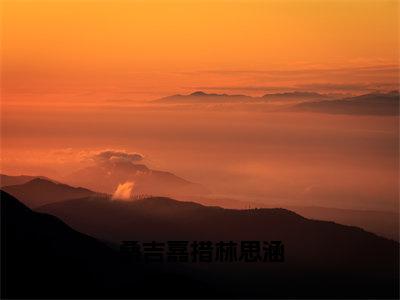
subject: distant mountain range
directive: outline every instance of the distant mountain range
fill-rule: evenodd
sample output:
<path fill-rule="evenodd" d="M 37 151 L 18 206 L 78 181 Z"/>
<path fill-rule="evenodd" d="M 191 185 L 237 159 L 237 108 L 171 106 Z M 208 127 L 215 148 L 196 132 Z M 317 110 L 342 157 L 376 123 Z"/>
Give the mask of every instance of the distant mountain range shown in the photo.
<path fill-rule="evenodd" d="M 239 103 L 243 104 L 268 103 L 280 103 L 283 107 L 283 111 L 289 111 L 312 112 L 336 114 L 373 115 L 400 115 L 399 107 L 400 99 L 398 90 L 386 93 L 371 93 L 359 96 L 351 97 L 339 94 L 322 94 L 314 92 L 302 92 L 296 91 L 292 92 L 267 94 L 260 97 L 252 97 L 244 95 L 214 94 L 209 94 L 199 91 L 186 95 L 180 95 L 180 94 L 162 98 L 154 101 L 154 103 L 177 104 L 210 104 Z"/>
<path fill-rule="evenodd" d="M 321 101 L 302 103 L 298 104 L 293 107 L 293 111 L 303 111 L 318 112 L 334 114 L 343 114 L 366 115 L 399 115 L 400 111 L 400 105 L 399 94 L 396 90 L 395 92 L 385 93 L 375 93 L 369 94 L 337 100 L 327 101 Z"/>
<path fill-rule="evenodd" d="M 197 91 L 187 95 L 183 95 L 179 94 L 170 96 L 155 100 L 154 102 L 159 103 L 185 103 L 189 102 L 198 103 L 213 103 L 234 102 L 247 102 L 256 100 L 256 98 L 244 95 L 217 94 L 211 93 L 212 94 L 205 93 L 201 91 Z"/>
<path fill-rule="evenodd" d="M 338 98 L 338 95 L 334 94 L 323 94 L 312 92 L 301 92 L 297 91 L 291 92 L 266 94 L 260 97 L 253 97 L 245 95 L 237 94 L 226 94 L 206 93 L 201 91 L 197 91 L 187 95 L 183 95 L 179 94 L 170 96 L 155 100 L 155 102 L 160 103 L 226 103 L 233 103 L 237 102 L 252 103 L 256 102 L 289 101 L 295 101 L 320 100 L 324 100 Z"/>

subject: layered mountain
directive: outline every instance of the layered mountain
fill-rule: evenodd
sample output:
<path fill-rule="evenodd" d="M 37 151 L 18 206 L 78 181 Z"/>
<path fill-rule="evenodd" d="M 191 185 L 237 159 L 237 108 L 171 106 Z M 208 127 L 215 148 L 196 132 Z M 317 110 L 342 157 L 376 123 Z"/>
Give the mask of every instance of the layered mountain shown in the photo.
<path fill-rule="evenodd" d="M 117 242 L 128 239 L 143 240 L 194 240 L 282 240 L 287 247 L 287 258 L 290 263 L 299 266 L 316 266 L 324 268 L 345 268 L 352 265 L 357 270 L 372 271 L 372 268 L 395 272 L 398 257 L 399 243 L 382 238 L 356 227 L 345 226 L 331 222 L 312 220 L 307 219 L 291 211 L 283 209 L 264 209 L 242 210 L 225 209 L 218 207 L 208 207 L 192 202 L 183 202 L 170 199 L 157 197 L 127 202 L 123 201 L 113 201 L 107 198 L 93 198 L 77 199 L 41 206 L 38 210 L 56 215 L 67 222 L 74 228 L 98 238 Z"/>
<path fill-rule="evenodd" d="M 252 103 L 267 102 L 284 101 L 295 102 L 336 99 L 340 97 L 340 95 L 330 94 L 322 94 L 314 92 L 302 92 L 298 91 L 281 93 L 269 93 L 259 97 L 254 97 L 238 94 L 226 94 L 206 93 L 201 91 L 197 91 L 190 94 L 184 95 L 179 94 L 162 98 L 155 101 L 157 103 L 216 103 Z"/>
<path fill-rule="evenodd" d="M 201 91 L 197 91 L 190 94 L 184 95 L 178 94 L 170 96 L 155 100 L 154 102 L 159 103 L 218 103 L 242 102 L 254 101 L 254 98 L 249 96 L 237 94 L 235 95 L 226 94 L 206 93 Z"/>
<path fill-rule="evenodd" d="M 0 187 L 2 187 L 12 185 L 18 185 L 23 184 L 34 179 L 38 178 L 48 180 L 51 180 L 46 177 L 42 176 L 34 176 L 24 175 L 12 176 L 4 174 L 0 174 Z"/>
<path fill-rule="evenodd" d="M 54 182 L 46 179 L 39 178 L 35 178 L 27 182 L 20 184 L 1 187 L 3 190 L 17 198 L 29 207 L 33 208 L 56 201 L 60 201 L 77 198 L 88 197 L 96 195 L 96 193 L 87 189 L 79 187 L 72 187 L 68 185 Z"/>
<path fill-rule="evenodd" d="M 149 169 L 147 166 L 127 161 L 121 161 L 119 162 L 107 162 L 94 165 L 77 171 L 64 178 L 68 184 L 83 186 L 98 191 L 106 193 L 113 193 L 116 189 L 118 185 L 126 182 L 130 182 L 134 183 L 133 194 L 143 194 L 169 196 L 203 195 L 208 193 L 207 189 L 199 184 L 193 183 L 175 175 L 175 174 L 168 172 Z"/>
<path fill-rule="evenodd" d="M 199 104 L 203 103 L 208 104 L 233 104 L 235 103 L 244 105 L 249 104 L 258 104 L 257 109 L 269 111 L 266 107 L 259 107 L 260 104 L 274 104 L 275 110 L 277 107 L 287 111 L 314 112 L 336 114 L 371 115 L 399 115 L 399 92 L 395 91 L 384 93 L 372 93 L 351 97 L 346 97 L 340 94 L 324 94 L 313 92 L 308 92 L 298 91 L 279 93 L 272 93 L 266 94 L 260 97 L 252 97 L 244 95 L 214 94 L 210 94 L 199 91 L 186 95 L 175 95 L 158 99 L 153 103 L 190 104 Z M 245 107 L 240 108 L 245 109 Z"/>
<path fill-rule="evenodd" d="M 302 103 L 296 105 L 290 110 L 299 111 L 318 112 L 322 113 L 337 114 L 369 115 L 399 115 L 400 111 L 399 109 L 400 99 L 398 90 L 387 93 L 374 93 L 353 97 L 330 101 L 321 101 Z"/>
<path fill-rule="evenodd" d="M 7 245 L 5 261 L 9 263 L 2 275 L 7 279 L 5 292 L 9 295 L 20 297 L 42 296 L 44 291 L 50 290 L 54 292 L 43 296 L 83 297 L 88 296 L 96 297 L 158 297 L 214 298 L 218 297 L 283 298 L 394 298 L 398 297 L 398 243 L 375 236 L 358 228 L 345 226 L 333 223 L 306 219 L 288 210 L 278 209 L 235 210 L 204 206 L 190 202 L 181 202 L 166 198 L 149 198 L 130 202 L 112 201 L 105 197 L 77 199 L 45 205 L 38 210 L 59 216 L 74 228 L 93 235 L 98 238 L 119 242 L 120 240 L 153 241 L 186 240 L 191 241 L 249 241 L 281 241 L 284 245 L 285 261 L 280 263 L 214 263 L 152 266 L 133 264 L 121 269 L 121 264 L 115 261 L 113 255 L 97 241 L 74 231 L 54 217 L 33 212 L 5 193 L 1 193 L 2 213 L 3 245 Z M 82 277 L 86 278 L 87 285 L 82 284 Z M 74 278 L 72 272 L 78 273 Z"/>
<path fill-rule="evenodd" d="M 227 266 L 223 264 L 208 264 L 205 272 L 224 289 L 229 288 L 236 295 L 246 296 L 246 292 L 255 295 L 272 295 L 276 297 L 393 297 L 398 295 L 398 280 L 399 244 L 357 228 L 324 221 L 310 220 L 285 209 L 267 209 L 237 210 L 203 206 L 197 203 L 176 201 L 168 198 L 157 197 L 131 201 L 113 201 L 107 198 L 95 198 L 77 199 L 51 204 L 38 208 L 38 210 L 56 215 L 67 222 L 74 228 L 98 238 L 119 242 L 123 240 L 150 241 L 186 240 L 191 241 L 276 241 L 282 241 L 285 247 L 285 262 L 281 264 L 237 264 Z M 289 287 L 290 291 L 283 287 Z"/>

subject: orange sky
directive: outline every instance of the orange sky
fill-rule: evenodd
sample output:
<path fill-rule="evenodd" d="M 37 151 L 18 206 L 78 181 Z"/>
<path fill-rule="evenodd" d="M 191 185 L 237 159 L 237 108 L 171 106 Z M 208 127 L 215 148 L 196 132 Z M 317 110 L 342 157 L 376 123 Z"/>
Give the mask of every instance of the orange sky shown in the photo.
<path fill-rule="evenodd" d="M 252 94 L 291 88 L 300 89 L 317 89 L 323 87 L 327 92 L 338 90 L 332 84 L 341 85 L 346 84 L 341 91 L 363 91 L 369 88 L 392 89 L 398 82 L 399 2 L 382 0 L 370 1 L 315 1 L 288 0 L 274 1 L 230 1 L 226 0 L 206 1 L 149 0 L 145 1 L 112 0 L 74 0 L 40 1 L 2 0 L 2 92 L 5 99 L 16 100 L 43 101 L 43 94 L 51 94 L 53 100 L 70 93 L 69 99 L 110 99 L 118 98 L 147 99 L 178 92 L 189 92 L 197 89 Z"/>
<path fill-rule="evenodd" d="M 146 157 L 145 164 L 155 169 L 170 171 L 186 179 L 201 183 L 221 194 L 238 195 L 271 201 L 283 198 L 319 206 L 398 209 L 398 117 L 263 113 L 257 109 L 232 111 L 225 107 L 215 110 L 201 107 L 197 110 L 157 107 L 138 102 L 178 93 L 189 93 L 197 90 L 255 95 L 278 91 L 307 90 L 329 93 L 365 93 L 377 90 L 398 89 L 399 71 L 399 1 L 301 0 L 260 1 L 152 0 L 64 0 L 41 1 L 1 0 L 1 152 L 0 171 L 11 174 L 38 174 L 60 179 L 69 172 L 81 167 L 81 153 L 111 149 L 142 153 Z"/>

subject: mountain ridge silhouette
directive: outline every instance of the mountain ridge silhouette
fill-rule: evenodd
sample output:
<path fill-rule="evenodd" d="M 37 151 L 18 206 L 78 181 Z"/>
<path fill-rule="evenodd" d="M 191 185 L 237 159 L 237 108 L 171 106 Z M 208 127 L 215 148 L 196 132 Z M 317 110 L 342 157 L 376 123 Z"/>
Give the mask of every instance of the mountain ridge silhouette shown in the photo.
<path fill-rule="evenodd" d="M 7 260 L 8 268 L 2 269 L 5 289 L 2 294 L 15 297 L 62 298 L 90 297 L 135 298 L 181 297 L 186 298 L 270 298 L 317 298 L 326 297 L 341 298 L 345 297 L 364 298 L 398 298 L 398 243 L 381 238 L 357 228 L 340 225 L 331 222 L 311 221 L 287 210 L 280 209 L 230 210 L 217 207 L 207 207 L 191 202 L 186 203 L 162 197 L 138 200 L 134 202 L 113 201 L 105 197 L 76 199 L 46 205 L 47 208 L 62 207 L 70 219 L 64 221 L 75 229 L 70 228 L 55 217 L 34 212 L 3 191 L 0 195 L 1 201 L 2 241 L 3 259 Z M 117 219 L 135 221 L 134 231 L 130 231 L 128 240 L 146 241 L 159 239 L 170 240 L 181 237 L 190 237 L 190 240 L 215 239 L 240 241 L 258 239 L 265 240 L 280 239 L 285 245 L 286 259 L 284 263 L 274 264 L 263 263 L 213 264 L 202 265 L 190 264 L 181 266 L 171 265 L 155 266 L 120 264 L 119 255 L 94 238 L 76 231 L 78 226 L 74 225 L 74 216 L 70 214 L 73 208 L 82 221 L 92 227 L 94 216 L 106 227 L 100 228 L 107 236 L 107 230 L 115 233 Z M 81 249 L 80 243 L 75 240 L 76 234 L 83 238 L 87 250 Z M 177 228 L 189 229 L 190 236 L 182 234 L 185 230 L 175 235 Z M 66 238 L 64 232 L 66 226 L 73 237 Z M 6 199 L 14 201 L 14 208 L 10 209 Z M 30 270 L 20 277 L 20 272 L 26 269 Z M 258 234 L 252 234 L 251 230 L 258 230 Z M 25 251 L 28 244 L 32 251 Z M 152 212 L 158 207 L 163 209 Z M 236 225 L 230 222 L 234 218 Z M 165 234 L 156 236 L 161 231 Z M 97 246 L 104 250 L 97 251 Z"/>

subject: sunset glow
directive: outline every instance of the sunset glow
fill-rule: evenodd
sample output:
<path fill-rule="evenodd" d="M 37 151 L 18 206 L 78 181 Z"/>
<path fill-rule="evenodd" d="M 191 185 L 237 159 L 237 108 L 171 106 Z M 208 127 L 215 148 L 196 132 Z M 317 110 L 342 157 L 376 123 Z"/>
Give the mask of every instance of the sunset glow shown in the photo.
<path fill-rule="evenodd" d="M 329 299 L 399 299 L 400 207 L 400 0 L 0 0 L 0 97 L 0 141 L 1 277 L 0 295 L 2 299 Z"/>
<path fill-rule="evenodd" d="M 46 102 L 66 101 L 78 103 L 88 99 L 98 101 L 114 99 L 150 100 L 160 96 L 197 90 L 259 94 L 268 91 L 295 89 L 312 89 L 330 91 L 359 92 L 372 89 L 389 90 L 395 88 L 398 81 L 399 1 L 306 1 L 302 0 L 286 1 L 225 1 L 188 1 L 166 0 L 132 1 L 124 0 L 110 1 L 76 0 L 45 1 L 3 0 L 2 8 L 2 91 L 6 101 L 42 102 L 45 95 Z"/>

